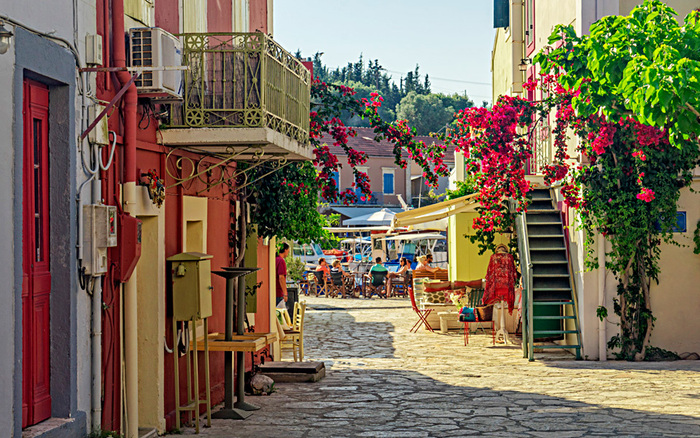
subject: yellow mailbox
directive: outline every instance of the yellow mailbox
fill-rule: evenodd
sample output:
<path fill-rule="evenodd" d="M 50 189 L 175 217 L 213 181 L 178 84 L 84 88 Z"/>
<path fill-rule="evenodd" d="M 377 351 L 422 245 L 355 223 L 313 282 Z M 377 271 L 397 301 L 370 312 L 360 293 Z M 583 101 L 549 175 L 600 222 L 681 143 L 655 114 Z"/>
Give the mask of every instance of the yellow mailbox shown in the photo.
<path fill-rule="evenodd" d="M 167 259 L 170 264 L 173 298 L 173 316 L 175 320 L 183 321 L 187 320 L 207 318 L 212 315 L 211 280 L 211 255 L 195 252 L 186 252 L 178 254 Z"/>

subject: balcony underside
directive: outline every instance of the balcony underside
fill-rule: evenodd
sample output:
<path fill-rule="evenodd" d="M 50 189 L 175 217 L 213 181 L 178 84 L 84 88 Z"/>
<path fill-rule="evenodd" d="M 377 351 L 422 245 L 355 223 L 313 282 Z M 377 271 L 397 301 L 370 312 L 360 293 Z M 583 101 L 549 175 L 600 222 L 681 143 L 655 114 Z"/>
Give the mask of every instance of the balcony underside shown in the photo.
<path fill-rule="evenodd" d="M 309 146 L 301 143 L 286 135 L 267 127 L 247 128 L 228 128 L 224 127 L 210 128 L 175 128 L 162 130 L 162 141 L 165 146 L 179 148 L 184 148 L 210 154 L 240 154 L 238 159 L 243 160 L 253 158 L 263 153 L 266 157 L 280 156 L 292 161 L 305 161 L 313 159 L 313 149 Z"/>

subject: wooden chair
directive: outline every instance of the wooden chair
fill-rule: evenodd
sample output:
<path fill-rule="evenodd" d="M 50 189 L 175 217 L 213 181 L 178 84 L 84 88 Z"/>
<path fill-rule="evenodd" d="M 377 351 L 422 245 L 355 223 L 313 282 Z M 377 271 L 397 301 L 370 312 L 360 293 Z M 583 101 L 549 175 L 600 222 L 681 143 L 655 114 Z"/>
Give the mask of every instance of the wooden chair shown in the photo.
<path fill-rule="evenodd" d="M 280 342 L 280 347 L 281 351 L 292 350 L 294 359 L 294 361 L 303 361 L 304 353 L 303 344 L 304 322 L 306 304 L 305 302 L 295 303 L 292 321 L 292 330 L 285 332 L 285 337 Z"/>
<path fill-rule="evenodd" d="M 417 332 L 423 324 L 430 332 L 434 332 L 433 328 L 430 325 L 427 320 L 427 318 L 433 310 L 432 308 L 422 310 L 418 308 L 416 303 L 415 296 L 413 289 L 409 287 L 408 293 L 411 300 L 412 308 L 419 318 L 418 320 L 411 329 L 410 332 Z"/>
<path fill-rule="evenodd" d="M 372 294 L 375 294 L 381 297 L 386 298 L 387 294 L 385 286 L 386 278 L 388 274 L 387 271 L 379 272 L 375 272 L 368 273 L 368 281 L 365 286 L 365 298 L 371 298 Z"/>
<path fill-rule="evenodd" d="M 328 290 L 327 296 L 332 297 L 337 297 L 339 291 L 345 299 L 346 295 L 345 279 L 343 273 L 340 271 L 335 270 L 331 270 L 331 279 L 327 286 Z"/>
<path fill-rule="evenodd" d="M 400 277 L 391 280 L 391 289 L 389 292 L 389 296 L 397 296 L 395 297 L 404 296 L 402 297 L 408 296 L 408 290 L 412 284 L 412 271 L 407 271 Z"/>
<path fill-rule="evenodd" d="M 320 292 L 327 296 L 328 294 L 328 283 L 324 275 L 324 271 L 313 271 L 308 274 L 307 280 L 308 279 L 310 293 L 313 292 L 315 296 L 319 296 Z"/>

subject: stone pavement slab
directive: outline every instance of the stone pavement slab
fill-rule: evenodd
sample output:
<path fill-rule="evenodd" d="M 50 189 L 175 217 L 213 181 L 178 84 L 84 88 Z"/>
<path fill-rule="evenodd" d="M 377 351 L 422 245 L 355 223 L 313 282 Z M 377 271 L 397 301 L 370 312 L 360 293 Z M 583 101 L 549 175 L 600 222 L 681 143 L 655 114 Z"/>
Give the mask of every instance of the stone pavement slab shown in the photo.
<path fill-rule="evenodd" d="M 414 335 L 408 331 L 417 319 L 407 299 L 328 299 L 321 297 L 305 297 L 307 304 L 305 334 L 305 359 L 325 361 L 328 377 L 316 383 L 276 383 L 277 392 L 270 396 L 249 397 L 262 408 L 245 421 L 214 420 L 212 427 L 203 429 L 201 436 L 253 438 L 282 437 L 463 437 L 478 436 L 501 437 L 626 437 L 700 437 L 700 361 L 687 361 L 644 363 L 575 361 L 567 352 L 540 353 L 535 363 L 523 359 L 520 345 L 492 346 L 490 334 L 470 335 L 470 343 L 465 348 L 461 333 L 435 334 L 422 330 Z M 183 434 L 193 434 L 193 429 L 185 428 Z"/>

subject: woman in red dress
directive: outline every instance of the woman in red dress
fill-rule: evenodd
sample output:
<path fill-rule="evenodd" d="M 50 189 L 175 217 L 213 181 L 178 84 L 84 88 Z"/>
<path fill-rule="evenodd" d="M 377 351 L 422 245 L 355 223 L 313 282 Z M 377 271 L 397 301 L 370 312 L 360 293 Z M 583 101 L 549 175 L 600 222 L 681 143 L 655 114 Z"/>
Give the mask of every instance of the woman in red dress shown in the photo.
<path fill-rule="evenodd" d="M 487 271 L 486 277 L 485 290 L 483 298 L 484 305 L 488 305 L 500 301 L 505 301 L 508 305 L 509 313 L 512 313 L 514 307 L 515 293 L 515 286 L 517 275 L 514 258 L 508 251 L 507 247 L 502 244 L 497 246 L 495 252 L 491 257 Z"/>

